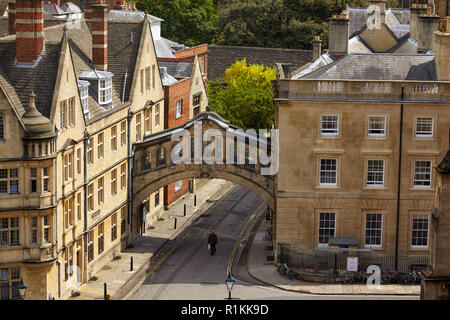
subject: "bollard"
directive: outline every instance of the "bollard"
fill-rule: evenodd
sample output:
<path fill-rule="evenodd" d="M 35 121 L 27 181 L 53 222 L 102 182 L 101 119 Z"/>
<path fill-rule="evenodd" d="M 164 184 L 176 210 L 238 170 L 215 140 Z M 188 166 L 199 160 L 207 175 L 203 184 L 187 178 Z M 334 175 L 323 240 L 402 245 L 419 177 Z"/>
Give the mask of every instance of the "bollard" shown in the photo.
<path fill-rule="evenodd" d="M 133 271 L 133 258 L 131 255 L 130 260 L 130 271 Z"/>
<path fill-rule="evenodd" d="M 186 215 L 186 206 L 188 205 L 184 204 L 184 218 Z"/>
<path fill-rule="evenodd" d="M 104 300 L 107 300 L 107 285 L 105 281 L 104 286 Z"/>
<path fill-rule="evenodd" d="M 194 207 L 196 207 L 197 200 L 197 196 L 195 194 L 194 196 Z"/>
<path fill-rule="evenodd" d="M 175 218 L 174 221 L 174 229 L 176 229 L 177 225 L 177 218 Z"/>

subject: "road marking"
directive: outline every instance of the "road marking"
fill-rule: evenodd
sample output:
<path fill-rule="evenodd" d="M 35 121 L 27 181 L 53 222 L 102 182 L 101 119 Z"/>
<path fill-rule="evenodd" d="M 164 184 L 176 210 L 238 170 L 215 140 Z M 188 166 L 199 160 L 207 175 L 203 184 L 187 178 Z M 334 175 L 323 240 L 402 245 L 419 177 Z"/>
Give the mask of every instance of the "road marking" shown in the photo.
<path fill-rule="evenodd" d="M 251 222 L 255 219 L 256 215 L 258 214 L 262 207 L 266 205 L 263 201 L 256 209 L 255 209 L 253 213 L 242 228 L 239 234 L 238 238 L 239 238 L 236 242 L 231 253 L 227 267 L 226 275 L 231 274 L 232 264 L 233 266 L 235 256 L 239 246 L 246 231 Z"/>
<path fill-rule="evenodd" d="M 134 293 L 141 284 L 146 280 L 147 280 L 150 275 L 155 272 L 158 268 L 184 240 L 189 236 L 191 232 L 189 231 L 188 231 L 179 242 L 178 242 L 160 259 L 155 265 L 146 275 L 143 279 L 139 281 L 133 289 L 125 296 L 120 300 L 125 300 Z"/>
<path fill-rule="evenodd" d="M 149 276 L 157 270 L 157 269 L 170 255 L 182 242 L 185 238 L 186 240 L 187 236 L 192 232 L 188 231 L 185 236 L 172 247 L 155 265 L 133 288 L 133 289 L 128 292 L 121 300 L 125 300 L 129 298 L 142 284 L 145 280 L 147 280 Z M 207 208 L 205 212 L 201 214 L 201 215 L 212 210 L 225 198 L 238 186 L 236 185 L 232 185 L 232 187 L 224 193 L 224 195 L 217 199 L 215 203 L 208 208 Z M 192 224 L 197 224 L 201 222 L 204 218 L 202 217 Z"/>

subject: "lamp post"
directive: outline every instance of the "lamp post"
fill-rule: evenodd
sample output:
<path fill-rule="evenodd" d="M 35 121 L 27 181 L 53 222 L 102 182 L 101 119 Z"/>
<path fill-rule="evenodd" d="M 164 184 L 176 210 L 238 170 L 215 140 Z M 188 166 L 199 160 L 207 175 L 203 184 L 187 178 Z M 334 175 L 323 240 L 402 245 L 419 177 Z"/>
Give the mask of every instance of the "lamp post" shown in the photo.
<path fill-rule="evenodd" d="M 226 280 L 225 281 L 227 288 L 229 293 L 228 300 L 232 300 L 231 296 L 231 292 L 233 288 L 235 281 L 233 277 L 232 278 L 231 274 L 228 274 L 228 276 Z"/>
<path fill-rule="evenodd" d="M 17 287 L 17 291 L 18 289 L 19 296 L 21 300 L 24 300 L 26 293 L 27 287 L 25 283 L 24 284 L 23 279 L 21 279 L 21 281 L 19 285 Z"/>

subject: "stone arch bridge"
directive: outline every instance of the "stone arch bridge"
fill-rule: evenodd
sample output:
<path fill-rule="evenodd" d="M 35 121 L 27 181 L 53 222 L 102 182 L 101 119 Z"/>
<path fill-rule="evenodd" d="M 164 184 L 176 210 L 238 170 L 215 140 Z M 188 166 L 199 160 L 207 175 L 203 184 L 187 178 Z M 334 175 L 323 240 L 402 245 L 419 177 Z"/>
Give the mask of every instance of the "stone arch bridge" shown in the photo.
<path fill-rule="evenodd" d="M 142 142 L 133 144 L 134 155 L 132 173 L 132 191 L 133 195 L 132 210 L 134 214 L 140 211 L 148 195 L 173 182 L 184 179 L 193 178 L 217 178 L 230 181 L 245 187 L 260 197 L 273 212 L 275 205 L 275 175 L 278 168 L 278 153 L 275 158 L 273 132 L 271 138 L 235 127 L 215 113 L 211 112 L 203 112 L 183 125 L 154 134 L 145 137 Z M 174 137 L 178 137 L 178 141 L 174 141 Z M 266 173 L 272 170 L 272 174 Z"/>

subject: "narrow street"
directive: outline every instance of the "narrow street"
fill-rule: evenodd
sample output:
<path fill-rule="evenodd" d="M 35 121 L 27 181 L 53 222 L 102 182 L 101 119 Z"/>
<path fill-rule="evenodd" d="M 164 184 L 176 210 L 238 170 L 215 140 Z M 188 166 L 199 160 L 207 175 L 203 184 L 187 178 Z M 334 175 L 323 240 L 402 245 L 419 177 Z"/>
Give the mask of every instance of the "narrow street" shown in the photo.
<path fill-rule="evenodd" d="M 243 226 L 262 203 L 260 199 L 251 192 L 240 186 L 236 186 L 227 196 L 221 199 L 213 209 L 201 217 L 189 227 L 181 242 L 173 250 L 166 260 L 138 287 L 127 297 L 131 300 L 222 300 L 228 296 L 225 281 L 227 274 L 227 268 L 234 246 Z M 405 299 L 405 297 L 381 296 L 327 296 L 303 294 L 295 292 L 285 291 L 257 283 L 247 276 L 245 282 L 237 280 L 232 293 L 234 298 L 245 299 L 271 300 L 326 299 Z M 217 253 L 212 257 L 207 247 L 207 238 L 209 230 L 216 230 L 218 237 Z"/>

